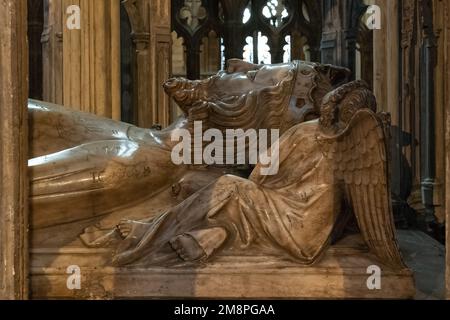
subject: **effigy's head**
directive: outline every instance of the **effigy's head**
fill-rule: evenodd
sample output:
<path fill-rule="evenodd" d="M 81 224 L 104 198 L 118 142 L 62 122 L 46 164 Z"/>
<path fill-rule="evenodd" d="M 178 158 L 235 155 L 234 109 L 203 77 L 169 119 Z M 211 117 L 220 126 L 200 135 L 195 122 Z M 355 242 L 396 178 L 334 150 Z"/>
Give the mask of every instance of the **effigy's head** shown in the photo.
<path fill-rule="evenodd" d="M 269 65 L 258 65 L 235 59 L 228 61 L 226 70 L 220 72 L 216 75 L 204 80 L 191 81 L 183 78 L 170 79 L 164 85 L 166 92 L 179 106 L 191 121 L 203 121 L 209 128 L 226 129 L 233 128 L 278 129 L 282 132 L 299 123 L 318 118 L 320 114 L 322 100 L 326 94 L 342 83 L 347 81 L 350 74 L 348 69 L 308 62 L 296 61 L 290 63 Z"/>

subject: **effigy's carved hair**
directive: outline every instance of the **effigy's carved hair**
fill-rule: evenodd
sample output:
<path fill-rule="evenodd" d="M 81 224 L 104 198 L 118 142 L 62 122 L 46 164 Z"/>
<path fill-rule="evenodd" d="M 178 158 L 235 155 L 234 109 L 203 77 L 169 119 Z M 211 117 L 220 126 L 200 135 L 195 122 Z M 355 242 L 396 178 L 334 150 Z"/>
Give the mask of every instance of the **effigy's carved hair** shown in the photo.
<path fill-rule="evenodd" d="M 348 124 L 358 110 L 365 109 L 369 109 L 375 113 L 377 108 L 376 98 L 370 90 L 366 82 L 358 80 L 343 85 L 326 95 L 323 100 L 321 109 L 320 124 L 323 129 L 330 129 L 328 130 L 336 129 L 339 123 Z"/>

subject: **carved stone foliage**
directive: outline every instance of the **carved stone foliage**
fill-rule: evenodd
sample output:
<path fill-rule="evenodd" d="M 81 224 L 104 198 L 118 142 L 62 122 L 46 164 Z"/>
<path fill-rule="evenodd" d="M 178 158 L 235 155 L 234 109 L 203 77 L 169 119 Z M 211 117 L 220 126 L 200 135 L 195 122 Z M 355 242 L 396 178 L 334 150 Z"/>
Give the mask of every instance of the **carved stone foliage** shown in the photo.
<path fill-rule="evenodd" d="M 180 20 L 184 21 L 185 26 L 190 29 L 191 33 L 195 33 L 196 30 L 204 19 L 206 19 L 208 14 L 206 10 L 202 5 L 202 0 L 185 0 L 184 5 L 179 12 L 179 16 Z"/>

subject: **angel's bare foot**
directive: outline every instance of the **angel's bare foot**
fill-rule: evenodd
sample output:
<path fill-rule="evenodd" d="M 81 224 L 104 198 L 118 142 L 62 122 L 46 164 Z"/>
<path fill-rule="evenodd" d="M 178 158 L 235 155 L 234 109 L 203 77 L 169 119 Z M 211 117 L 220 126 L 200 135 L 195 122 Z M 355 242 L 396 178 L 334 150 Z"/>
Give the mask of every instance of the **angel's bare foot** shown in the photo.
<path fill-rule="evenodd" d="M 188 262 L 201 260 L 201 259 L 206 257 L 206 253 L 203 249 L 193 237 L 189 235 L 184 234 L 171 239 L 170 243 L 174 251 L 176 251 L 179 257 L 185 261 L 189 261 Z"/>
<path fill-rule="evenodd" d="M 117 225 L 117 229 L 119 232 L 120 236 L 124 239 L 128 239 L 131 235 L 133 238 L 140 239 L 143 234 L 148 229 L 149 223 L 145 223 L 143 222 L 126 219 L 124 219 L 120 221 L 121 222 Z"/>
<path fill-rule="evenodd" d="M 109 229 L 103 230 L 95 226 L 85 229 L 83 234 L 80 235 L 80 238 L 84 245 L 90 248 L 98 248 L 107 247 L 116 241 L 120 240 L 120 236 L 116 229 L 112 229 L 114 230 Z"/>

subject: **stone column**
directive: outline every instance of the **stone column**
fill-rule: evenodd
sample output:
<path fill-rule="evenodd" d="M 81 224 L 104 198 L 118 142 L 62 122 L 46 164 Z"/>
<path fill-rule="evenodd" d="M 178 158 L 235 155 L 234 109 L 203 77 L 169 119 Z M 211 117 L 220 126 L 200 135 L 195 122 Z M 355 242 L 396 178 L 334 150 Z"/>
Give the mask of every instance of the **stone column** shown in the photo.
<path fill-rule="evenodd" d="M 437 65 L 434 84 L 435 92 L 435 128 L 436 162 L 436 184 L 435 201 L 437 205 L 435 209 L 435 214 L 439 224 L 445 224 L 446 218 L 445 202 L 446 198 L 445 190 L 446 172 L 445 162 L 446 152 L 445 134 L 446 126 L 446 110 L 449 97 L 447 90 L 446 84 L 448 84 L 449 76 L 447 69 L 448 67 L 449 58 L 446 52 L 446 46 L 448 45 L 449 37 L 448 30 L 449 26 L 447 22 L 448 17 L 448 6 L 447 2 L 437 0 L 433 0 L 433 12 L 434 20 L 433 25 L 437 40 Z"/>
<path fill-rule="evenodd" d="M 437 18 L 441 23 L 441 28 L 439 38 L 438 54 L 440 57 L 437 69 L 438 80 L 441 80 L 439 88 L 441 89 L 438 95 L 437 103 L 442 102 L 440 106 L 445 116 L 445 140 L 444 155 L 445 161 L 444 170 L 438 173 L 445 176 L 445 203 L 446 233 L 446 275 L 447 299 L 450 299 L 450 21 L 450 4 L 446 1 L 439 1 L 435 1 L 436 14 Z"/>
<path fill-rule="evenodd" d="M 72 108 L 119 120 L 121 112 L 120 87 L 120 2 L 113 0 L 45 0 L 45 28 L 43 36 L 44 50 L 44 100 L 65 105 Z M 80 29 L 67 28 L 67 21 L 74 12 L 67 12 L 67 8 L 74 5 L 80 7 Z"/>
<path fill-rule="evenodd" d="M 151 73 L 154 77 L 150 77 L 150 89 L 152 99 L 151 118 L 141 122 L 145 126 L 159 124 L 164 127 L 169 125 L 171 121 L 170 116 L 170 101 L 168 97 L 165 93 L 162 86 L 165 81 L 169 78 L 172 72 L 171 67 L 172 46 L 171 27 L 171 1 L 161 0 L 150 0 L 150 33 Z"/>
<path fill-rule="evenodd" d="M 346 67 L 353 71 L 353 77 L 355 76 L 356 50 L 360 14 L 362 14 L 365 8 L 363 1 L 339 0 L 324 0 L 322 6 L 322 30 L 321 53 L 321 62 L 333 64 Z"/>
<path fill-rule="evenodd" d="M 58 104 L 63 104 L 63 59 L 62 44 L 63 31 L 61 0 L 44 0 L 44 30 L 41 38 L 43 54 L 43 100 L 46 101 Z"/>
<path fill-rule="evenodd" d="M 28 12 L 28 29 L 29 51 L 29 65 L 34 67 L 30 68 L 29 81 L 29 97 L 34 99 L 41 100 L 43 99 L 43 85 L 42 52 L 41 36 L 43 32 L 43 22 L 44 24 L 43 7 L 44 4 L 42 0 L 27 0 Z"/>
<path fill-rule="evenodd" d="M 242 49 L 246 42 L 245 31 L 246 25 L 242 21 L 242 13 L 248 4 L 248 1 L 237 0 L 222 0 L 221 3 L 223 8 L 224 14 L 223 36 L 225 49 L 225 57 L 226 61 L 233 58 L 238 58 L 242 59 L 243 54 Z M 277 53 L 271 51 L 273 61 L 275 61 Z M 282 53 L 281 55 L 281 63 L 282 61 Z"/>
<path fill-rule="evenodd" d="M 383 111 L 390 112 L 393 125 L 398 125 L 399 121 L 398 116 L 398 111 L 400 98 L 399 89 L 399 52 L 400 48 L 399 41 L 399 31 L 398 0 L 373 0 L 368 2 L 380 6 L 382 15 L 381 26 L 381 30 L 374 30 L 374 46 L 373 50 L 374 56 L 374 90 L 377 100 L 379 108 Z"/>
<path fill-rule="evenodd" d="M 28 243 L 27 239 L 28 217 L 27 148 L 28 135 L 27 126 L 28 67 L 27 26 L 27 1 L 7 0 L 0 0 L 0 120 L 0 261 L 0 299 L 26 299 L 28 295 Z"/>
<path fill-rule="evenodd" d="M 436 167 L 438 180 L 442 185 L 438 199 L 442 205 L 436 208 L 436 215 L 440 223 L 446 222 L 446 254 L 446 275 L 447 299 L 450 299 L 450 21 L 450 3 L 447 1 L 433 0 L 433 23 L 438 42 L 437 63 L 435 75 L 435 83 L 436 133 Z"/>
<path fill-rule="evenodd" d="M 70 5 L 79 5 L 81 15 L 81 30 L 68 29 L 64 19 L 63 27 L 64 95 L 64 105 L 118 120 L 121 116 L 120 87 L 120 2 L 113 0 L 63 0 L 63 14 L 68 17 L 65 11 Z"/>
<path fill-rule="evenodd" d="M 447 21 L 446 30 L 446 63 L 445 72 L 447 81 L 446 82 L 446 127 L 446 169 L 447 167 L 446 174 L 446 233 L 447 231 L 446 240 L 446 260 L 447 258 L 446 266 L 447 278 L 446 276 L 447 288 L 447 299 L 450 299 L 450 107 L 449 103 L 450 99 L 450 55 L 449 57 L 450 49 L 450 26 L 448 22 L 450 17 L 450 10 L 449 5 L 450 4 L 446 3 L 446 23 Z"/>
<path fill-rule="evenodd" d="M 132 38 L 135 50 L 133 58 L 134 109 L 137 117 L 136 121 L 138 126 L 147 128 L 158 124 L 166 127 L 171 122 L 170 105 L 170 100 L 164 92 L 162 85 L 171 75 L 171 51 L 172 47 L 171 28 L 171 2 L 164 0 L 125 0 L 122 2 L 125 7 L 130 23 L 132 30 Z"/>

